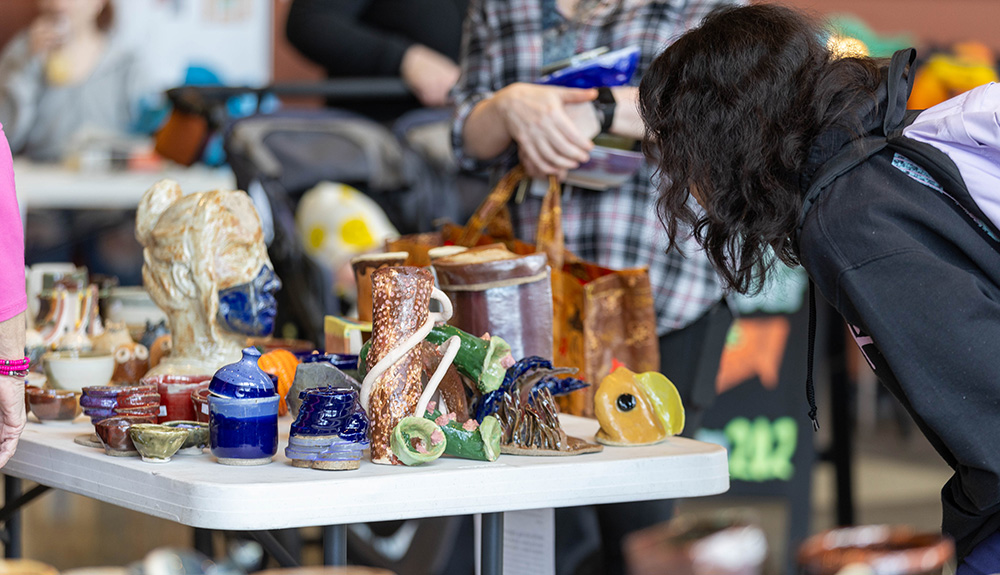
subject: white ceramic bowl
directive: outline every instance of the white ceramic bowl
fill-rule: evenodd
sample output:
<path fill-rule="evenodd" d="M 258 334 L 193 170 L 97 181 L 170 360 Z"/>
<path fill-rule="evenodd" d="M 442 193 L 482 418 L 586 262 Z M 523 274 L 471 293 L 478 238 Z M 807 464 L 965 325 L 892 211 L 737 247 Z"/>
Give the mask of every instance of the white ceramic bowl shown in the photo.
<path fill-rule="evenodd" d="M 72 390 L 82 392 L 83 387 L 102 385 L 106 385 L 110 382 L 115 366 L 114 357 L 110 354 L 99 354 L 91 352 L 59 351 L 45 353 L 42 358 L 43 367 L 49 384 L 58 389 Z"/>

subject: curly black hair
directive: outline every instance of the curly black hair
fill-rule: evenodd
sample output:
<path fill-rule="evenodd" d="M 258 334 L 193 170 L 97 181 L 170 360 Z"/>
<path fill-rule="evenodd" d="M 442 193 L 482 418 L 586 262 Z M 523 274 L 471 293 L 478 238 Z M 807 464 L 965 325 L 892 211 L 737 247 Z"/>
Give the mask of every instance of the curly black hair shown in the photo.
<path fill-rule="evenodd" d="M 778 259 L 792 266 L 798 263 L 793 237 L 802 204 L 799 178 L 814 138 L 824 129 L 835 126 L 850 130 L 861 130 L 857 110 L 874 99 L 879 80 L 879 63 L 865 58 L 834 59 L 821 42 L 821 30 L 809 17 L 788 8 L 765 3 L 714 10 L 698 27 L 686 33 L 656 58 L 640 83 L 639 106 L 646 126 L 645 151 L 659 171 L 661 183 L 658 211 L 674 250 L 681 230 L 692 230 L 729 289 L 742 293 L 754 293 L 762 289 L 768 272 Z M 692 194 L 705 210 L 697 211 L 687 202 Z"/>

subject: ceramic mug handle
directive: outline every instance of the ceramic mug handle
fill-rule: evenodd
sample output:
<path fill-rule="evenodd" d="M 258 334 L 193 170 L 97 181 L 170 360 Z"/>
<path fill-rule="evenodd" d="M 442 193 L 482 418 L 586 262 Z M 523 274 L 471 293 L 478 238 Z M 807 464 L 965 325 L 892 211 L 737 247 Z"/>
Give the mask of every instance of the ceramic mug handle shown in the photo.
<path fill-rule="evenodd" d="M 435 287 L 431 293 L 431 299 L 436 301 L 441 305 L 442 311 L 429 313 L 427 319 L 424 324 L 379 360 L 374 366 L 370 368 L 363 381 L 359 394 L 359 401 L 365 412 L 369 413 L 369 400 L 372 388 L 379 377 L 408 352 L 415 347 L 426 337 L 437 322 L 445 322 L 453 316 L 453 306 L 446 294 Z M 453 339 L 458 340 L 456 335 L 444 343 L 445 356 L 426 387 L 418 402 L 417 411 L 422 416 L 430 397 L 436 389 L 446 370 L 452 363 L 459 347 L 459 343 L 450 341 Z"/>

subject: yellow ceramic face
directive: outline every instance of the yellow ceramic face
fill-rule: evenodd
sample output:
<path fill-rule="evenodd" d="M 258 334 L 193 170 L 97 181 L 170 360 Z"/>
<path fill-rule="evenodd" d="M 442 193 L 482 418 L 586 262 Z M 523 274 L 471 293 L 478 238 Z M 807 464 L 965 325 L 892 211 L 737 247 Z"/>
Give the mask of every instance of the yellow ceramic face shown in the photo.
<path fill-rule="evenodd" d="M 604 378 L 595 394 L 595 414 L 601 427 L 596 437 L 599 442 L 614 445 L 640 445 L 658 442 L 668 435 L 661 421 L 643 386 L 638 383 L 636 374 L 624 367 L 620 367 Z"/>

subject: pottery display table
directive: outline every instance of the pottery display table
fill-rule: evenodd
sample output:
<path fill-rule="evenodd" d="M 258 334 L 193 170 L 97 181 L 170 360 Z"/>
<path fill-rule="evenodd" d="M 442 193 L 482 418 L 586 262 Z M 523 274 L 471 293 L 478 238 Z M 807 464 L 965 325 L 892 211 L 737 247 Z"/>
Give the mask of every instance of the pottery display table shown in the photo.
<path fill-rule="evenodd" d="M 330 472 L 292 467 L 283 454 L 288 438 L 289 417 L 280 419 L 279 453 L 271 464 L 252 467 L 234 467 L 217 464 L 211 455 L 176 456 L 166 464 L 145 463 L 138 458 L 109 457 L 101 450 L 75 444 L 74 438 L 94 429 L 83 417 L 76 424 L 60 426 L 28 423 L 14 456 L 2 473 L 198 528 L 252 531 L 314 526 L 344 526 L 351 523 L 483 513 L 483 573 L 499 573 L 503 511 L 714 495 L 729 489 L 727 453 L 719 446 L 677 437 L 655 446 L 604 449 L 601 453 L 564 457 L 530 457 L 503 455 L 494 463 L 446 458 L 418 467 L 383 466 L 364 461 L 356 471 Z M 565 430 L 572 436 L 592 438 L 597 429 L 596 420 L 561 415 Z M 345 529 L 335 533 L 333 562 L 343 562 Z"/>

